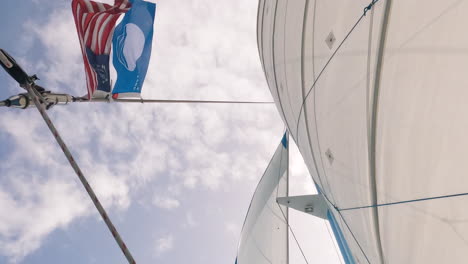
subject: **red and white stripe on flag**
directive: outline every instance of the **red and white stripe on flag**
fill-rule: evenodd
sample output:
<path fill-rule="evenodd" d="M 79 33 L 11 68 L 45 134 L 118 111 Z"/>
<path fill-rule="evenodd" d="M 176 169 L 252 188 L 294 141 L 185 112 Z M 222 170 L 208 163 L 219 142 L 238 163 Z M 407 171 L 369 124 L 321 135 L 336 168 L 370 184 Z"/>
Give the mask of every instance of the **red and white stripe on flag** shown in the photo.
<path fill-rule="evenodd" d="M 113 6 L 99 2 L 95 2 L 90 0 L 72 0 L 72 10 L 82 51 L 83 58 L 88 92 L 88 98 L 91 99 L 97 88 L 97 75 L 90 63 L 87 55 L 86 48 L 90 49 L 94 54 L 99 55 L 105 54 L 109 55 L 111 50 L 112 37 L 117 19 L 118 19 L 121 14 L 127 12 L 131 6 L 130 0 L 115 0 Z"/>

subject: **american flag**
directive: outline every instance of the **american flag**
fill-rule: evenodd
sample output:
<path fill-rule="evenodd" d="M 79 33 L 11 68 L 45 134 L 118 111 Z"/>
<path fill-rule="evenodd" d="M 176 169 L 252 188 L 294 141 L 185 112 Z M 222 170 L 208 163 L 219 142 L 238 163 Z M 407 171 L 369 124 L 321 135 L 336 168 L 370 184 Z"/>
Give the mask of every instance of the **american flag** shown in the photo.
<path fill-rule="evenodd" d="M 120 15 L 130 10 L 131 4 L 129 0 L 115 0 L 113 6 L 103 3 L 86 0 L 72 0 L 72 10 L 74 17 L 83 56 L 88 93 L 88 98 L 99 97 L 110 92 L 109 61 L 109 56 L 111 48 L 112 37 L 116 22 Z"/>

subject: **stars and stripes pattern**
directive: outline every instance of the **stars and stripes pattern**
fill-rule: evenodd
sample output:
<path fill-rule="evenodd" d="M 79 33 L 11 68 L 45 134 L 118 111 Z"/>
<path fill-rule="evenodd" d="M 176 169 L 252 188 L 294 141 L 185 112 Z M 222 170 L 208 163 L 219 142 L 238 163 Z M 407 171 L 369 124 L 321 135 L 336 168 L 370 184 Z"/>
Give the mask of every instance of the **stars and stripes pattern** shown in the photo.
<path fill-rule="evenodd" d="M 109 56 L 111 48 L 112 37 L 116 22 L 120 15 L 128 11 L 132 3 L 128 0 L 115 0 L 113 6 L 103 3 L 86 0 L 72 0 L 72 10 L 82 51 L 88 92 L 88 98 L 96 97 L 96 91 L 99 90 L 109 94 L 111 87 L 110 88 L 109 66 Z"/>

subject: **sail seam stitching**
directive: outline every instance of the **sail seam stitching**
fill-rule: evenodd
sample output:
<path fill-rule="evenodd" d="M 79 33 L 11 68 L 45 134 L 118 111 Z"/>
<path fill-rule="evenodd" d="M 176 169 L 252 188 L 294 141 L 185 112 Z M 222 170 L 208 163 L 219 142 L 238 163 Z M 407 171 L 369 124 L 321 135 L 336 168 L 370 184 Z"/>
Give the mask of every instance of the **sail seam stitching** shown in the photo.
<path fill-rule="evenodd" d="M 260 37 L 261 45 L 262 46 L 258 45 L 259 53 L 260 61 L 261 59 L 262 68 L 264 72 L 264 73 L 266 77 L 266 72 L 264 64 L 264 49 L 263 47 L 264 43 L 263 36 L 263 32 L 265 16 L 265 11 L 266 1 L 264 0 L 263 3 L 262 13 L 261 20 L 261 32 Z M 258 35 L 256 38 L 258 39 Z M 258 31 L 258 28 L 257 29 L 257 30 Z"/>
<path fill-rule="evenodd" d="M 323 171 L 324 180 L 322 182 L 322 177 L 319 171 L 318 162 L 317 158 L 315 156 L 314 149 L 312 146 L 308 119 L 307 116 L 307 106 L 304 106 L 304 120 L 307 134 L 308 138 L 308 142 L 318 179 L 322 188 L 325 188 L 324 182 L 327 184 L 332 200 L 335 201 L 333 194 L 330 190 L 330 185 L 327 179 L 325 170 L 323 168 L 323 161 L 321 157 L 321 152 L 318 133 L 316 118 L 315 101 L 314 103 L 314 113 L 315 127 L 317 142 L 318 151 L 321 163 L 321 167 Z M 301 57 L 301 71 L 302 97 L 304 100 L 305 92 L 305 65 L 304 61 L 305 53 L 305 34 L 307 26 L 307 20 L 309 17 L 308 11 L 309 9 L 310 0 L 305 0 L 305 9 L 304 14 L 302 34 Z M 315 29 L 316 5 L 317 0 L 314 0 L 314 8 L 312 32 L 312 70 L 313 78 L 315 81 L 315 55 L 314 57 Z M 299 145 L 299 139 L 297 136 L 297 145 Z M 315 99 L 315 93 L 314 95 L 314 101 Z"/>
<path fill-rule="evenodd" d="M 290 127 L 287 119 L 285 114 L 282 102 L 280 98 L 280 94 L 279 92 L 277 79 L 276 74 L 277 76 L 276 65 L 276 60 L 274 55 L 275 47 L 275 43 L 276 23 L 276 19 L 278 3 L 278 0 L 276 0 L 275 9 L 273 16 L 273 23 L 272 42 L 272 50 L 271 52 L 273 53 L 272 60 L 272 64 L 274 76 L 274 80 L 277 94 L 278 94 L 278 100 L 282 115 L 286 124 L 288 128 Z"/>
<path fill-rule="evenodd" d="M 320 160 L 321 168 L 323 172 L 326 184 L 328 185 L 328 187 L 330 194 L 330 198 L 335 204 L 335 198 L 332 191 L 331 190 L 330 183 L 329 183 L 323 160 L 321 147 L 320 143 L 320 139 L 317 118 L 317 104 L 316 89 L 314 89 L 313 96 L 314 102 L 313 106 L 314 110 L 314 118 L 315 130 L 317 142 L 317 146 Z M 315 70 L 315 36 L 316 16 L 317 0 L 315 0 L 314 3 L 314 10 L 313 33 L 313 39 L 312 43 L 313 47 L 312 51 L 313 53 L 313 78 L 314 82 L 316 81 Z M 306 115 L 307 115 L 306 106 L 308 105 L 304 105 L 304 115 L 306 120 L 307 120 Z"/>
<path fill-rule="evenodd" d="M 390 13 L 391 0 L 388 0 L 385 5 L 379 42 L 375 72 L 372 106 L 372 113 L 370 126 L 371 128 L 369 138 L 369 172 L 370 187 L 372 188 L 371 198 L 373 203 L 378 203 L 377 190 L 376 146 L 377 146 L 376 140 L 379 104 L 380 86 L 380 82 L 382 73 L 383 57 L 385 43 L 386 39 L 388 22 Z M 379 213 L 377 208 L 374 208 L 373 212 L 376 243 L 378 248 L 380 263 L 385 263 L 385 259 L 381 240 L 379 218 Z"/>
<path fill-rule="evenodd" d="M 363 13 L 349 31 L 332 54 L 321 70 L 308 91 L 302 102 L 297 121 L 296 132 L 296 138 L 298 138 L 299 124 L 300 118 L 301 120 L 302 113 L 304 109 L 305 103 L 311 92 L 315 87 L 318 81 L 332 60 L 351 34 L 360 23 L 367 13 L 379 0 L 372 0 L 370 4 L 366 7 L 364 9 Z M 330 202 L 328 196 L 324 191 L 323 195 L 327 201 L 328 201 L 335 207 L 334 203 Z M 281 104 L 280 102 L 281 110 L 282 108 Z M 274 56 L 273 59 L 274 61 Z"/>
<path fill-rule="evenodd" d="M 257 11 L 257 21 L 261 22 L 260 28 L 262 29 L 263 27 L 263 17 L 265 2 L 265 0 L 260 0 L 258 6 Z M 262 36 L 264 34 L 259 34 L 259 28 L 258 25 L 256 30 L 257 38 L 257 43 L 262 43 L 259 45 L 257 44 L 258 53 L 263 66 L 263 62 L 261 46 L 262 45 L 263 45 Z M 258 19 L 260 18 L 260 13 L 262 13 L 262 20 Z M 262 9 L 260 8 L 262 3 L 263 3 L 263 5 Z"/>

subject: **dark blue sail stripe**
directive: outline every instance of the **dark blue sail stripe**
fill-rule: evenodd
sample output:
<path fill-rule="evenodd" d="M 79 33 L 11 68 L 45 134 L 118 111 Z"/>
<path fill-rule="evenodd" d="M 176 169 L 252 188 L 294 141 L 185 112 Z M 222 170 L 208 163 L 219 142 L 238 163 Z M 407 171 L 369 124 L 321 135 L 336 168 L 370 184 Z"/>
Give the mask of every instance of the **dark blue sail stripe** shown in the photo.
<path fill-rule="evenodd" d="M 333 214 L 328 209 L 327 216 L 331 227 L 340 250 L 342 254 L 342 256 L 346 264 L 355 264 L 355 262 L 349 247 L 345 238 Z"/>

